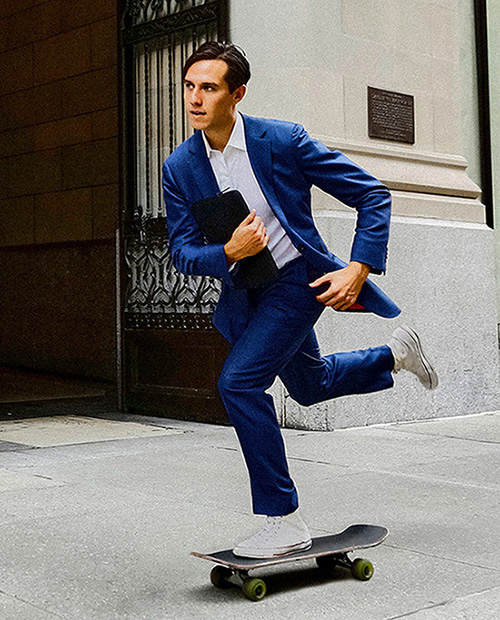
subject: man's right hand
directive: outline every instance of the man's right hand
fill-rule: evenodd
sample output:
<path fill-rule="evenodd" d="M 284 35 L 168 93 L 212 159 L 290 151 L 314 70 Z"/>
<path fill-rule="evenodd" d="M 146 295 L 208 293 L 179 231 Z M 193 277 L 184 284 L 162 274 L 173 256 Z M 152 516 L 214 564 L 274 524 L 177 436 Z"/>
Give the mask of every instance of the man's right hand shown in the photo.
<path fill-rule="evenodd" d="M 254 255 L 266 247 L 269 241 L 269 236 L 263 223 L 260 217 L 256 215 L 256 211 L 252 210 L 250 214 L 246 217 L 234 231 L 232 237 L 224 246 L 225 253 L 228 266 L 243 258 Z"/>

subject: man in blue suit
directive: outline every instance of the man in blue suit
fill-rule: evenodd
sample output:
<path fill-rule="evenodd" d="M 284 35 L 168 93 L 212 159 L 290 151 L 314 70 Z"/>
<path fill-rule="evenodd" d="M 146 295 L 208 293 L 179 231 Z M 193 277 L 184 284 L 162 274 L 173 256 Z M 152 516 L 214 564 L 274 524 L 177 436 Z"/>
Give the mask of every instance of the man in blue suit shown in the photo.
<path fill-rule="evenodd" d="M 163 184 L 172 261 L 185 274 L 213 276 L 222 279 L 223 289 L 212 321 L 232 346 L 219 380 L 219 390 L 231 423 L 235 427 L 249 472 L 254 512 L 267 516 L 264 528 L 235 547 L 234 554 L 249 557 L 274 557 L 310 547 L 310 533 L 299 512 L 297 491 L 289 474 L 285 449 L 271 396 L 266 391 L 279 376 L 293 399 L 305 406 L 344 395 L 370 392 L 393 387 L 393 374 L 402 368 L 415 374 L 428 390 L 437 386 L 437 375 L 423 352 L 417 334 L 408 327 L 398 327 L 387 345 L 358 351 L 321 356 L 313 326 L 327 305 L 338 311 L 361 309 L 392 319 L 401 312 L 388 296 L 367 278 L 369 273 L 385 273 L 391 202 L 387 188 L 339 152 L 330 150 L 309 136 L 301 125 L 241 115 L 235 108 L 244 96 L 250 75 L 249 63 L 239 49 L 229 43 L 207 42 L 188 59 L 183 70 L 185 107 L 195 133 L 172 153 L 163 165 Z M 348 265 L 329 251 L 315 226 L 311 207 L 311 185 L 316 186 L 357 210 L 356 230 Z M 239 190 L 252 210 L 225 244 L 206 244 L 190 211 L 192 203 L 211 197 L 228 188 Z M 239 261 L 268 247 L 278 269 L 278 278 L 255 289 L 236 288 Z"/>

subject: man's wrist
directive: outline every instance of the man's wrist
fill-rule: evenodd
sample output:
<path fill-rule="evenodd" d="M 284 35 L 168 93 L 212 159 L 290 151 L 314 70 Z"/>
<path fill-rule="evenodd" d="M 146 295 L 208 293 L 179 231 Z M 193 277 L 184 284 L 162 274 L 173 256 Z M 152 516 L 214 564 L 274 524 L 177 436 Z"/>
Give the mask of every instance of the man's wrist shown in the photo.
<path fill-rule="evenodd" d="M 357 274 L 365 279 L 367 278 L 371 270 L 371 266 L 365 263 L 364 263 L 357 261 L 352 261 L 349 263 L 349 267 L 357 272 Z"/>
<path fill-rule="evenodd" d="M 227 266 L 230 267 L 236 263 L 237 259 L 234 255 L 231 248 L 230 243 L 231 242 L 229 242 L 224 245 L 224 251 L 225 253 Z"/>

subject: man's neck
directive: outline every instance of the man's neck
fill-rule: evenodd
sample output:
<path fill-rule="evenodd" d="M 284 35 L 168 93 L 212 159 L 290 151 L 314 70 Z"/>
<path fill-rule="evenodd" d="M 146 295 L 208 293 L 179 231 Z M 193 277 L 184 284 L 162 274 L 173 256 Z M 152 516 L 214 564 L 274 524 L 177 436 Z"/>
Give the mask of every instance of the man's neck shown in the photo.
<path fill-rule="evenodd" d="M 204 132 L 207 139 L 212 149 L 219 150 L 217 151 L 223 152 L 228 142 L 234 127 L 236 120 L 236 112 L 232 119 L 226 126 L 209 131 Z"/>

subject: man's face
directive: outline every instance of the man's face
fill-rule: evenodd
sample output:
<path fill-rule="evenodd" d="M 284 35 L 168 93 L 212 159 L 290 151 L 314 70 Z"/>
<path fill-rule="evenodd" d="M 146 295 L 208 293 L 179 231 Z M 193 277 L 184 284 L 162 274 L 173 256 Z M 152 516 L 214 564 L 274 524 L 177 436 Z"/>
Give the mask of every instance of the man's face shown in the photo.
<path fill-rule="evenodd" d="M 227 63 L 221 60 L 202 60 L 195 63 L 188 69 L 184 81 L 184 98 L 186 109 L 193 129 L 199 129 L 210 132 L 224 129 L 233 124 L 235 105 L 244 96 L 245 86 L 241 86 L 231 93 L 225 78 L 227 70 Z"/>

